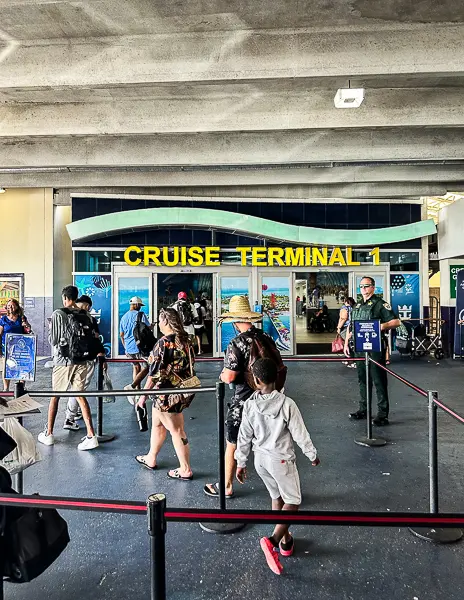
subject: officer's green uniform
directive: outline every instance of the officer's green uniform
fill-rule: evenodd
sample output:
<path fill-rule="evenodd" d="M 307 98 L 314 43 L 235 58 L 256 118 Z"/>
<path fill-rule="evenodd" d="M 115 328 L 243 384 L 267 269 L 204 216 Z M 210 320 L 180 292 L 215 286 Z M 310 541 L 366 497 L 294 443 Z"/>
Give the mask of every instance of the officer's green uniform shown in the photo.
<path fill-rule="evenodd" d="M 394 313 L 390 304 L 374 294 L 366 302 L 362 301 L 357 303 L 353 309 L 351 321 L 359 320 L 380 319 L 381 323 L 385 323 L 398 318 Z M 382 369 L 370 363 L 370 376 L 371 398 L 372 396 L 372 382 L 375 385 L 378 403 L 378 418 L 388 418 L 389 408 L 389 404 L 387 384 L 387 373 Z M 366 379 L 366 370 L 365 363 L 357 362 L 357 368 L 359 385 L 361 398 L 360 403 L 359 410 L 365 412 L 367 408 Z M 386 343 L 382 337 L 382 353 L 371 352 L 371 357 L 378 362 L 385 365 Z M 365 355 L 364 354 L 356 353 L 357 358 Z"/>

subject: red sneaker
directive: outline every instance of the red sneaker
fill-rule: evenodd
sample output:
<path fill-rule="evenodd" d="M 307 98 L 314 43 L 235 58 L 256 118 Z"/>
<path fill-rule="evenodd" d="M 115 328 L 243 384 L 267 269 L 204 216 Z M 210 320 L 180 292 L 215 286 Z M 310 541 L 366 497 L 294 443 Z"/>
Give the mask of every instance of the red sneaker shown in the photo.
<path fill-rule="evenodd" d="M 269 567 L 275 574 L 279 575 L 283 572 L 283 567 L 280 562 L 278 554 L 269 538 L 263 537 L 260 541 L 261 550 L 262 549 Z"/>
<path fill-rule="evenodd" d="M 282 540 L 280 541 L 279 546 L 280 554 L 285 557 L 292 556 L 294 552 L 294 541 L 293 536 L 290 535 L 292 534 L 289 534 L 291 538 L 291 546 L 285 550 L 282 547 Z"/>

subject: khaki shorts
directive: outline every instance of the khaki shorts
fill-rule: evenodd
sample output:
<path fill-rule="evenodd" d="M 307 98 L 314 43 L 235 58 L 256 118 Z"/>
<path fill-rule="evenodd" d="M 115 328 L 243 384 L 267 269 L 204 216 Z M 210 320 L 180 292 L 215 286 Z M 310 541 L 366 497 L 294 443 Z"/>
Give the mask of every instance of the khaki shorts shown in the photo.
<path fill-rule="evenodd" d="M 85 384 L 86 380 L 87 370 L 88 369 L 87 364 L 79 364 L 81 365 L 61 366 L 54 366 L 52 374 L 52 389 L 55 391 L 66 391 L 70 389 L 74 391 L 84 391 L 86 388 Z"/>
<path fill-rule="evenodd" d="M 275 500 L 281 497 L 286 504 L 301 505 L 301 492 L 299 476 L 295 461 L 289 461 L 274 459 L 266 455 L 256 452 L 255 455 L 255 470 L 263 481 L 272 499 Z"/>

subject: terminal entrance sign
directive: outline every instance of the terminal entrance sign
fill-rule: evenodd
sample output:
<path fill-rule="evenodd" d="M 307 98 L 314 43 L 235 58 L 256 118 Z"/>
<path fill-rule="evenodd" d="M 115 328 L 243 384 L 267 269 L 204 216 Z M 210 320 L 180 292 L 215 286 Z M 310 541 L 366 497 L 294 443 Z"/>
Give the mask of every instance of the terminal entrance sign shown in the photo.
<path fill-rule="evenodd" d="M 355 352 L 359 353 L 374 352 L 381 353 L 381 324 L 379 319 L 375 319 L 371 320 L 354 320 L 354 332 Z"/>

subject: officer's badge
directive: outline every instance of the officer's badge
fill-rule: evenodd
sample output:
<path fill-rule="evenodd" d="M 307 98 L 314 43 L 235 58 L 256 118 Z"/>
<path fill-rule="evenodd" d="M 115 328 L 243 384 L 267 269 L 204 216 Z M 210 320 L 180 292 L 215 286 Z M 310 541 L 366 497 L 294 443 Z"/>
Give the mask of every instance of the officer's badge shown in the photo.
<path fill-rule="evenodd" d="M 372 305 L 372 301 L 368 301 L 367 305 L 368 303 L 368 306 L 370 306 Z"/>
<path fill-rule="evenodd" d="M 388 310 L 392 310 L 392 306 L 389 303 L 385 302 L 384 305 L 384 307 Z"/>

